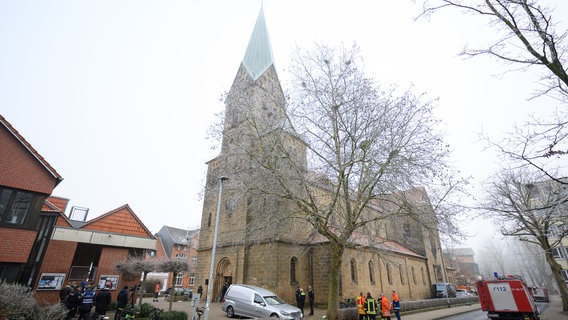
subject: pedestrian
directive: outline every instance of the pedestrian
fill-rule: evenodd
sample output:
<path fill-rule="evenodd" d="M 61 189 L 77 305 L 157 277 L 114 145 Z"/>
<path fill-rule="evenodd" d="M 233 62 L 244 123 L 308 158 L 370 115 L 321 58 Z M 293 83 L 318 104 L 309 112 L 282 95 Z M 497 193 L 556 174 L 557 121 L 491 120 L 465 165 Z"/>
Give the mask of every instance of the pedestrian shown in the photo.
<path fill-rule="evenodd" d="M 308 298 L 310 309 L 310 311 L 309 315 L 314 315 L 314 302 L 315 294 L 313 289 L 312 286 L 308 286 Z"/>
<path fill-rule="evenodd" d="M 197 288 L 198 299 L 201 299 L 203 293 L 203 289 L 202 285 L 199 285 L 198 290 Z"/>
<path fill-rule="evenodd" d="M 367 292 L 367 295 L 365 299 L 364 309 L 368 320 L 376 320 L 377 308 L 377 303 L 373 297 L 372 296 L 370 292 Z"/>
<path fill-rule="evenodd" d="M 223 299 L 227 291 L 229 286 L 227 282 L 224 282 L 223 286 L 222 287 L 221 293 L 220 302 L 223 302 Z"/>
<path fill-rule="evenodd" d="M 115 314 L 114 320 L 118 320 L 126 307 L 128 303 L 129 297 L 128 288 L 129 288 L 126 284 L 119 292 L 117 296 L 117 311 Z"/>
<path fill-rule="evenodd" d="M 297 306 L 301 311 L 303 317 L 304 314 L 304 308 L 305 300 L 306 296 L 305 293 L 301 287 L 298 287 L 297 291 L 296 292 L 296 298 Z"/>
<path fill-rule="evenodd" d="M 154 292 L 154 297 L 153 302 L 157 302 L 158 301 L 159 293 L 161 282 L 158 282 L 155 287 Z M 174 296 L 174 292 L 170 292 L 170 295 Z"/>
<path fill-rule="evenodd" d="M 398 296 L 394 290 L 392 292 L 392 306 L 393 312 L 394 312 L 397 319 L 397 320 L 401 320 L 400 315 L 400 300 Z"/>
<path fill-rule="evenodd" d="M 61 289 L 60 294 L 60 303 L 65 304 L 65 302 L 67 298 L 72 291 L 73 290 L 70 284 L 68 283 L 65 287 Z"/>
<path fill-rule="evenodd" d="M 108 307 L 111 302 L 111 296 L 109 291 L 108 290 L 109 288 L 105 285 L 103 288 L 95 293 L 94 302 L 95 310 L 95 314 L 99 317 L 102 315 L 106 315 L 106 311 L 108 310 Z"/>
<path fill-rule="evenodd" d="M 359 317 L 358 319 L 361 320 L 366 320 L 365 303 L 365 297 L 362 291 L 361 291 L 359 296 L 357 298 L 357 305 Z"/>
<path fill-rule="evenodd" d="M 81 303 L 78 309 L 79 313 L 79 315 L 78 320 L 90 320 L 90 315 L 94 300 L 95 293 L 93 288 L 90 286 L 85 287 L 85 291 L 82 295 Z"/>
<path fill-rule="evenodd" d="M 71 319 L 76 315 L 78 307 L 81 305 L 81 297 L 82 299 L 81 287 L 78 287 L 74 286 L 76 287 L 71 287 L 72 289 L 67 298 L 66 299 L 65 305 L 68 309 L 68 313 L 67 314 L 66 319 Z"/>
<path fill-rule="evenodd" d="M 391 320 L 390 316 L 391 306 L 390 300 L 382 293 L 381 294 L 380 302 L 382 319 Z"/>

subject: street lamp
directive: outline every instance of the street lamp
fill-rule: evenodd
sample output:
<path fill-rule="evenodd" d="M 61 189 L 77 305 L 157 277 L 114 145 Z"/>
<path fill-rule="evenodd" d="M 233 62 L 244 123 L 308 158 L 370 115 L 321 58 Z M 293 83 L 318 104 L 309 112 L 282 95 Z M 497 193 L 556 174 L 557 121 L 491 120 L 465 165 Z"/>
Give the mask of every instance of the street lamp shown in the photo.
<path fill-rule="evenodd" d="M 208 320 L 210 305 L 212 286 L 213 281 L 212 280 L 214 267 L 216 246 L 218 229 L 219 218 L 221 202 L 223 182 L 229 180 L 229 178 L 225 176 L 221 176 L 219 179 L 220 183 L 219 184 L 219 191 L 217 205 L 215 222 L 213 243 L 212 246 L 212 250 L 209 275 L 208 282 L 206 301 L 205 320 Z"/>

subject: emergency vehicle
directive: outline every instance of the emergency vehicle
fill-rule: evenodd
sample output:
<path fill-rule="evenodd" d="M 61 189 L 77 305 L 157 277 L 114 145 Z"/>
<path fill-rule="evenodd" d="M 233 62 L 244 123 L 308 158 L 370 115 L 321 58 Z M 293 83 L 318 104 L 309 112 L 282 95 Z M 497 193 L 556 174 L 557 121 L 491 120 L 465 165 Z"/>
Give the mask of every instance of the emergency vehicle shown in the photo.
<path fill-rule="evenodd" d="M 539 302 L 550 302 L 549 297 L 548 290 L 547 288 L 533 287 L 528 287 L 529 292 L 533 297 L 534 301 Z"/>
<path fill-rule="evenodd" d="M 536 305 L 524 282 L 519 277 L 509 276 L 505 278 L 497 276 L 495 280 L 486 280 L 478 281 L 476 285 L 482 310 L 487 312 L 487 316 L 491 319 L 508 320 L 540 320 L 540 315 Z"/>

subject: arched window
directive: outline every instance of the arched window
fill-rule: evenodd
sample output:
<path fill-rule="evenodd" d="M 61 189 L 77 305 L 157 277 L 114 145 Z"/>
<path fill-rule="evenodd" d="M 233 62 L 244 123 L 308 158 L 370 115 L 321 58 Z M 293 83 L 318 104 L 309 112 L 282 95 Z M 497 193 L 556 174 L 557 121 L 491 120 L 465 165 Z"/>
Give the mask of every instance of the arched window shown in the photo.
<path fill-rule="evenodd" d="M 175 259 L 178 261 L 187 261 L 186 255 L 181 253 L 177 253 L 179 254 L 176 254 Z"/>
<path fill-rule="evenodd" d="M 401 284 L 404 285 L 405 283 L 404 278 L 403 267 L 401 266 L 399 266 L 399 272 Z"/>
<path fill-rule="evenodd" d="M 369 275 L 370 283 L 373 284 L 375 283 L 374 276 L 374 268 L 373 261 L 371 260 L 369 260 L 368 265 Z"/>
<path fill-rule="evenodd" d="M 391 267 L 389 263 L 387 263 L 386 267 L 387 271 L 387 276 L 388 282 L 391 286 L 393 284 L 392 280 Z"/>
<path fill-rule="evenodd" d="M 292 258 L 290 261 L 290 282 L 291 284 L 295 284 L 297 283 L 296 276 L 296 272 L 297 262 L 298 262 L 296 257 L 292 257 Z"/>
<path fill-rule="evenodd" d="M 413 284 L 416 285 L 417 283 L 415 271 L 414 265 L 413 267 L 412 265 L 411 269 Z"/>
<path fill-rule="evenodd" d="M 212 214 L 210 213 L 209 212 L 207 226 L 209 227 L 211 226 L 211 222 Z"/>
<path fill-rule="evenodd" d="M 354 258 L 352 258 L 350 262 L 351 272 L 351 280 L 356 283 L 357 281 L 356 263 Z"/>
<path fill-rule="evenodd" d="M 427 284 L 426 283 L 425 275 L 424 273 L 424 269 L 425 268 L 421 267 L 421 274 L 423 285 Z"/>

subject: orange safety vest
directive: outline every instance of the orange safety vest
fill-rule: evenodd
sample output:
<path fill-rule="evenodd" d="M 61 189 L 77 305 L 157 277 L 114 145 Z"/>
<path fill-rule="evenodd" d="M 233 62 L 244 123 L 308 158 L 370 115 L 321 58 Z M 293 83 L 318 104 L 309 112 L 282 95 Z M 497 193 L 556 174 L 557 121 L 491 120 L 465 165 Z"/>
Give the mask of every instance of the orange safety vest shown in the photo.
<path fill-rule="evenodd" d="M 381 311 L 383 316 L 390 316 L 391 304 L 387 297 L 385 296 L 383 296 L 381 300 Z"/>
<path fill-rule="evenodd" d="M 357 301 L 358 314 L 366 314 L 365 309 L 364 311 L 365 297 L 363 296 L 358 296 Z"/>

